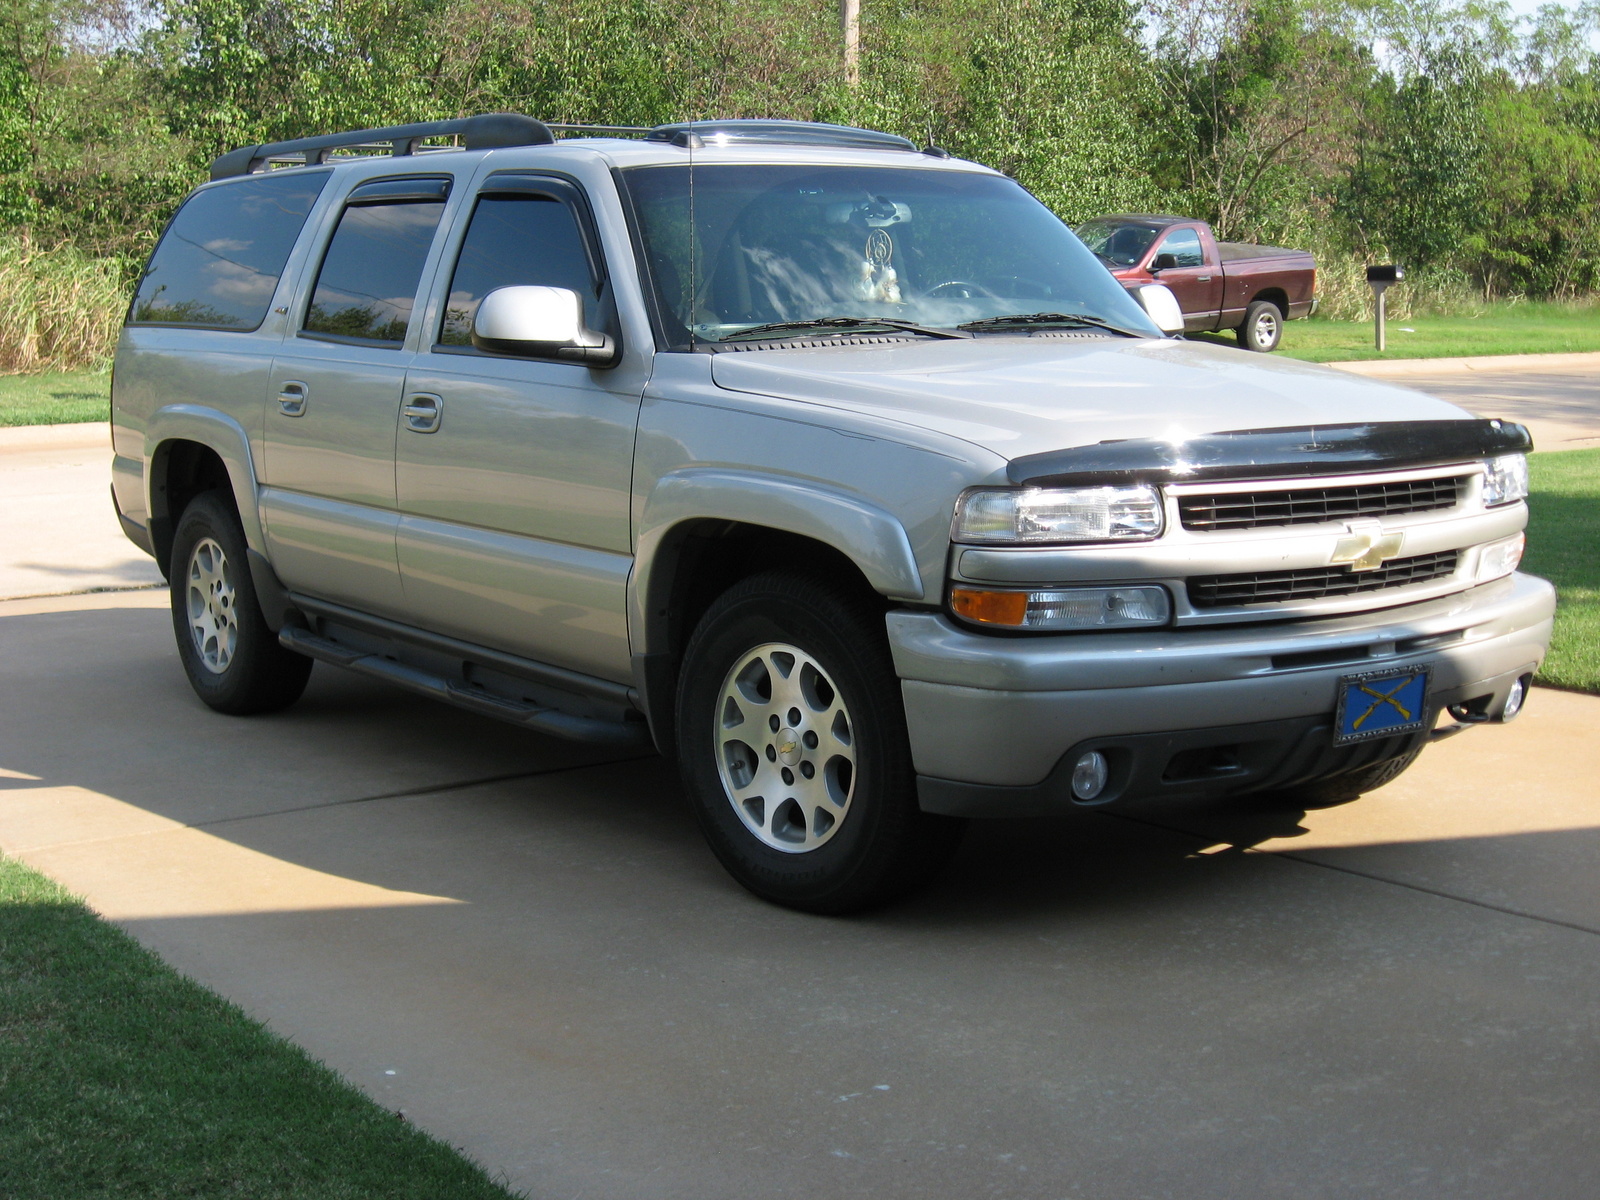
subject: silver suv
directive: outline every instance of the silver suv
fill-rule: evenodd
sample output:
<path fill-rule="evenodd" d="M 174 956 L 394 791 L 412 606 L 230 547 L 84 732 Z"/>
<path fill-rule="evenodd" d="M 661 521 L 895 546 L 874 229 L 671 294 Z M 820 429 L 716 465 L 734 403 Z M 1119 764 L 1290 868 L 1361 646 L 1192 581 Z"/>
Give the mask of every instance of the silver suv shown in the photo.
<path fill-rule="evenodd" d="M 1521 573 L 1528 434 L 1412 391 L 1164 335 L 1175 306 L 1161 287 L 1128 293 L 1060 221 L 1006 176 L 881 132 L 784 122 L 703 122 L 602 136 L 502 114 L 248 147 L 224 156 L 172 219 L 138 287 L 116 355 L 113 492 L 126 533 L 168 570 L 178 651 L 199 697 L 222 713 L 261 713 L 295 701 L 316 658 L 549 734 L 674 755 L 710 846 L 737 880 L 761 896 L 808 911 L 842 912 L 880 901 L 928 874 L 952 851 L 965 819 L 1253 791 L 1326 804 L 1387 782 L 1443 733 L 1515 715 L 1548 645 L 1554 594 Z"/>

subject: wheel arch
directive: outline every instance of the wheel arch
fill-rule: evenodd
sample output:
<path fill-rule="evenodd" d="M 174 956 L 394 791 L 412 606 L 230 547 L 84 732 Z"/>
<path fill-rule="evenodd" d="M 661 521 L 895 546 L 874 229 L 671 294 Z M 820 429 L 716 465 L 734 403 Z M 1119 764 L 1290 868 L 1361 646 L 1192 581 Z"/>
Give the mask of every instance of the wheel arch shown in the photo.
<path fill-rule="evenodd" d="M 719 595 L 741 579 L 763 570 L 788 567 L 835 580 L 882 601 L 924 599 L 925 590 L 906 531 L 892 514 L 858 498 L 799 482 L 738 472 L 705 470 L 686 472 L 661 480 L 647 503 L 629 588 L 628 614 L 636 683 L 659 748 L 670 754 L 678 663 L 696 623 Z"/>
<path fill-rule="evenodd" d="M 248 435 L 236 420 L 215 410 L 193 405 L 170 405 L 153 414 L 146 433 L 146 444 L 151 447 L 146 475 L 148 526 L 155 557 L 164 572 L 168 571 L 174 530 L 185 505 L 202 491 L 218 490 L 231 502 L 244 531 L 248 548 L 262 555 L 265 550 L 257 503 L 257 479 Z"/>
<path fill-rule="evenodd" d="M 1281 287 L 1267 287 L 1252 294 L 1248 303 L 1263 302 L 1272 303 L 1279 311 L 1282 319 L 1287 319 L 1290 301 L 1287 294 Z"/>

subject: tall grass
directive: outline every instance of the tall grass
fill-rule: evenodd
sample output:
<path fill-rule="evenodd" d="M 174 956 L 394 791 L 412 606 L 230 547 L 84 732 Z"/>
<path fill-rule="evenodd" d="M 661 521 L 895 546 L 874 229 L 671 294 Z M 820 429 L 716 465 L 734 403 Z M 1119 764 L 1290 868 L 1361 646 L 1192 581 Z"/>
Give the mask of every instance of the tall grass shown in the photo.
<path fill-rule="evenodd" d="M 1391 287 L 1386 294 L 1386 312 L 1391 319 L 1406 320 L 1418 316 L 1480 316 L 1488 312 L 1493 303 L 1464 273 L 1437 268 L 1409 271 L 1404 281 Z M 1337 321 L 1370 321 L 1373 316 L 1373 294 L 1364 276 L 1368 262 L 1390 261 L 1381 256 L 1369 260 L 1344 253 L 1319 251 L 1317 257 L 1319 303 L 1318 316 Z"/>
<path fill-rule="evenodd" d="M 43 248 L 25 235 L 0 235 L 0 372 L 97 369 L 110 363 L 127 300 L 127 279 L 123 264 L 118 260 L 93 257 L 69 244 Z"/>

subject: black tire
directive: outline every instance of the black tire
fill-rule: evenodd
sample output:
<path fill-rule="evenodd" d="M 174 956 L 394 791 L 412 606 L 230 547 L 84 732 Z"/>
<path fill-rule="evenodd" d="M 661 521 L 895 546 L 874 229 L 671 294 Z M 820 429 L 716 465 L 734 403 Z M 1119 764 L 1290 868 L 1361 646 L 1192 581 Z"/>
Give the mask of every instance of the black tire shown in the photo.
<path fill-rule="evenodd" d="M 707 842 L 721 863 L 740 884 L 763 899 L 802 911 L 838 915 L 878 906 L 927 880 L 955 851 L 966 822 L 920 811 L 899 684 L 888 653 L 882 610 L 866 599 L 805 576 L 774 572 L 748 578 L 721 596 L 700 621 L 685 652 L 677 696 L 677 751 L 686 790 Z M 750 791 L 738 798 L 729 780 L 747 779 Z"/>
<path fill-rule="evenodd" d="M 181 661 L 193 690 L 211 708 L 231 715 L 246 715 L 276 711 L 293 703 L 305 691 L 313 661 L 282 647 L 262 616 L 249 570 L 245 538 L 235 511 L 214 491 L 193 498 L 180 517 L 174 537 L 169 578 L 173 624 Z M 191 602 L 196 616 L 191 622 Z"/>
<path fill-rule="evenodd" d="M 1352 801 L 1393 781 L 1412 765 L 1422 753 L 1423 746 L 1418 746 L 1398 756 L 1362 769 L 1310 782 L 1280 791 L 1262 794 L 1262 799 L 1272 806 L 1282 808 L 1317 809 L 1335 807 Z"/>
<path fill-rule="evenodd" d="M 1247 307 L 1244 319 L 1236 330 L 1239 345 L 1246 350 L 1265 353 L 1275 350 L 1281 341 L 1284 318 L 1282 311 L 1271 301 L 1254 301 Z"/>

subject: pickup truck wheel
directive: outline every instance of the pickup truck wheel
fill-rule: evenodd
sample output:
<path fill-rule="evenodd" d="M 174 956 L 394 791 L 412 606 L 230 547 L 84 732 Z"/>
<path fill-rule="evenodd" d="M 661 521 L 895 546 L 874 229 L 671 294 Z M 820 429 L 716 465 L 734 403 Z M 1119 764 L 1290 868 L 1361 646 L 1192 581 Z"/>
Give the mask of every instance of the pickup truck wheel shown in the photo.
<path fill-rule="evenodd" d="M 885 902 L 927 878 L 953 854 L 965 823 L 923 813 L 918 806 L 899 686 L 885 643 L 881 612 L 818 580 L 772 572 L 741 582 L 718 599 L 700 622 L 685 654 L 678 693 L 678 755 L 687 793 L 712 850 L 738 883 L 767 900 L 804 911 L 840 915 Z"/>
<path fill-rule="evenodd" d="M 305 690 L 313 661 L 283 648 L 261 614 L 249 570 L 244 535 L 236 515 L 214 491 L 196 497 L 183 511 L 174 536 L 170 574 L 171 608 L 180 657 L 193 690 L 210 707 L 225 714 L 242 715 L 274 711 L 293 703 Z"/>
<path fill-rule="evenodd" d="M 1270 352 L 1276 349 L 1282 338 L 1283 314 L 1276 305 L 1268 301 L 1255 301 L 1248 306 L 1244 319 L 1237 331 L 1238 343 L 1245 349 L 1258 352 Z"/>

